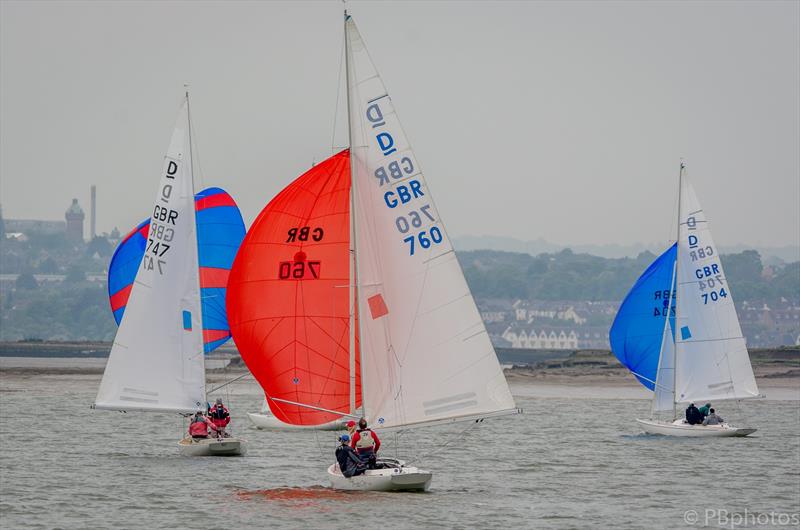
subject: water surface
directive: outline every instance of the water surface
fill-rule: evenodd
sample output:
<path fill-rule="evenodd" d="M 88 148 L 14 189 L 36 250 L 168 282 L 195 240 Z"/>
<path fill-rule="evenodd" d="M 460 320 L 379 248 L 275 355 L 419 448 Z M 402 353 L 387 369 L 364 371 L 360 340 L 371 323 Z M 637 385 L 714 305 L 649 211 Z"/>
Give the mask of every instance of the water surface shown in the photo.
<path fill-rule="evenodd" d="M 760 428 L 751 438 L 700 440 L 640 435 L 633 418 L 647 416 L 650 403 L 641 399 L 610 399 L 609 393 L 565 387 L 543 390 L 529 384 L 513 384 L 512 389 L 525 414 L 473 424 L 458 424 L 384 436 L 385 453 L 413 459 L 435 472 L 431 492 L 423 494 L 340 492 L 329 489 L 324 470 L 332 462 L 336 433 L 273 433 L 250 428 L 244 412 L 258 410 L 260 398 L 255 384 L 235 384 L 231 396 L 234 430 L 249 441 L 249 455 L 243 458 L 186 458 L 178 455 L 176 443 L 185 429 L 184 420 L 173 415 L 95 411 L 89 409 L 99 382 L 99 375 L 2 375 L 0 435 L 5 452 L 0 480 L 0 526 L 4 528 L 341 528 L 373 522 L 380 528 L 509 528 L 644 527 L 685 528 L 685 510 L 725 509 L 732 513 L 800 512 L 800 412 L 797 401 L 763 401 L 720 407 L 723 417 Z"/>

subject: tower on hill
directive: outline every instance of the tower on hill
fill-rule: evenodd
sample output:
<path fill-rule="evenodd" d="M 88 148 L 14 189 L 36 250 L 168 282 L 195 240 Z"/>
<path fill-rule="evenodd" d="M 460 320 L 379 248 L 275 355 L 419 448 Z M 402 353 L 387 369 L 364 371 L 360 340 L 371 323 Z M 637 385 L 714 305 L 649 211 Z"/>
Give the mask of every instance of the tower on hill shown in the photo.
<path fill-rule="evenodd" d="M 66 225 L 66 235 L 68 239 L 75 241 L 83 241 L 83 225 L 85 216 L 84 212 L 78 203 L 78 199 L 74 198 L 70 206 L 65 213 Z"/>

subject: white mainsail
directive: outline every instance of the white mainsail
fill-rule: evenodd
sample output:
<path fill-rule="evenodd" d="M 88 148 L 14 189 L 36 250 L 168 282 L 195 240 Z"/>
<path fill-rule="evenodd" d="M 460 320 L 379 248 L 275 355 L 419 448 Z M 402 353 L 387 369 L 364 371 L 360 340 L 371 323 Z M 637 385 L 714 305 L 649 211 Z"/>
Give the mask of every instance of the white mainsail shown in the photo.
<path fill-rule="evenodd" d="M 385 87 L 374 66 L 352 18 L 347 17 L 345 28 L 352 181 L 354 199 L 361 365 L 364 410 L 375 426 L 389 427 L 516 412 L 514 401 L 433 199 Z"/>
<path fill-rule="evenodd" d="M 187 99 L 182 106 L 163 165 L 162 176 L 154 204 L 147 246 L 128 300 L 125 315 L 117 332 L 95 403 L 95 408 L 121 410 L 182 411 L 191 412 L 205 402 L 205 379 L 194 198 Z"/>
<path fill-rule="evenodd" d="M 680 197 L 677 290 L 677 309 L 675 337 L 676 402 L 697 402 L 711 400 L 757 397 L 759 394 L 728 283 L 721 265 L 719 254 L 711 236 L 707 220 L 693 189 L 684 171 L 681 181 Z"/>

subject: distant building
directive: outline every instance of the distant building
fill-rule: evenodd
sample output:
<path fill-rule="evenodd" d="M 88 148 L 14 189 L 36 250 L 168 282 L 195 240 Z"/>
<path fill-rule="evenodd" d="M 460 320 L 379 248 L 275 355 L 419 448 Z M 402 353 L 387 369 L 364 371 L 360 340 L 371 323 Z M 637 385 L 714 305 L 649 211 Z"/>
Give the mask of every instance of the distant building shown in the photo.
<path fill-rule="evenodd" d="M 96 186 L 92 185 L 90 189 L 91 202 L 90 205 L 90 234 L 89 241 L 93 240 L 96 236 Z"/>
<path fill-rule="evenodd" d="M 567 329 L 548 328 L 532 329 L 524 329 L 518 326 L 511 325 L 504 332 L 501 337 L 510 343 L 512 348 L 547 349 L 577 349 L 579 345 L 578 335 L 575 330 Z"/>
<path fill-rule="evenodd" d="M 49 235 L 54 234 L 63 234 L 65 231 L 65 223 L 61 221 L 33 220 L 23 219 L 4 219 L 4 228 L 6 233 L 14 233 L 27 235 L 33 233 L 37 233 Z"/>
<path fill-rule="evenodd" d="M 84 232 L 83 225 L 85 216 L 84 212 L 78 203 L 78 199 L 73 199 L 72 203 L 65 213 L 66 225 L 66 235 L 68 239 L 75 241 L 82 241 Z"/>

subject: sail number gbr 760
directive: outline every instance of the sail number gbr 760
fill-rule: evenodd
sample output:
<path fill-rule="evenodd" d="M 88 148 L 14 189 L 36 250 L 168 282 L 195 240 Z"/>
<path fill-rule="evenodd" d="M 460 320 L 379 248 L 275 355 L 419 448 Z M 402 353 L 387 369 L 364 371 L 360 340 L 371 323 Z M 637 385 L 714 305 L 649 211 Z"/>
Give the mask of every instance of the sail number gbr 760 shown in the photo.
<path fill-rule="evenodd" d="M 436 219 L 431 206 L 427 201 L 421 180 L 412 177 L 418 172 L 410 154 L 403 156 L 395 155 L 397 158 L 377 167 L 373 173 L 380 188 L 386 185 L 392 187 L 392 181 L 404 182 L 396 185 L 382 194 L 383 202 L 388 209 L 397 211 L 394 221 L 397 231 L 402 235 L 410 256 L 413 256 L 419 247 L 426 249 L 443 242 L 444 237 L 440 227 L 435 225 Z M 378 149 L 387 157 L 397 152 L 393 135 L 388 129 L 380 103 L 376 101 L 368 105 L 365 114 L 368 121 L 376 131 L 375 140 Z M 410 209 L 402 214 L 399 210 L 406 206 Z M 434 225 L 426 229 L 422 229 L 429 225 Z"/>

